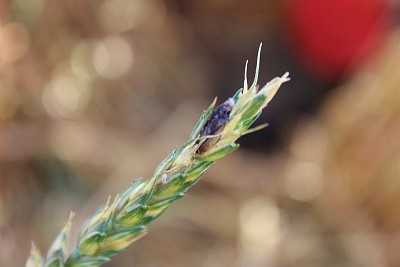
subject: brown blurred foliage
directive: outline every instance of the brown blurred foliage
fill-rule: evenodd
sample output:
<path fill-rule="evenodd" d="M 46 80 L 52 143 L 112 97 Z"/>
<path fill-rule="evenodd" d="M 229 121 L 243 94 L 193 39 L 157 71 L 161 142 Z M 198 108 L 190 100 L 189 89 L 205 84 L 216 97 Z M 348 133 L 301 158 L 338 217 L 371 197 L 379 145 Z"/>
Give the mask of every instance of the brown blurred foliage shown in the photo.
<path fill-rule="evenodd" d="M 277 1 L 193 1 L 130 0 L 80 1 L 13 0 L 0 2 L 0 266 L 22 266 L 28 253 L 31 239 L 45 252 L 71 210 L 76 211 L 71 239 L 73 243 L 80 225 L 107 197 L 121 191 L 135 178 L 150 176 L 154 168 L 173 147 L 183 143 L 201 111 L 211 100 L 217 89 L 220 94 L 232 95 L 241 84 L 244 59 L 254 57 L 260 38 L 274 44 L 281 7 Z M 215 165 L 198 185 L 150 226 L 149 234 L 105 266 L 360 266 L 400 266 L 400 211 L 397 203 L 400 193 L 400 80 L 397 71 L 400 66 L 400 34 L 395 28 L 377 55 L 359 69 L 355 70 L 322 102 L 319 97 L 319 87 L 301 97 L 301 90 L 290 95 L 290 89 L 285 88 L 275 105 L 288 106 L 299 100 L 319 105 L 317 114 L 288 120 L 290 124 L 282 128 L 285 147 L 272 155 L 243 149 Z M 276 62 L 262 61 L 274 71 L 287 63 L 289 69 L 294 68 L 292 60 L 276 58 Z M 291 83 L 311 87 L 315 84 L 296 70 Z M 254 140 L 251 135 L 243 137 L 257 146 L 265 137 L 265 130 Z M 215 88 L 223 83 L 225 88 Z"/>

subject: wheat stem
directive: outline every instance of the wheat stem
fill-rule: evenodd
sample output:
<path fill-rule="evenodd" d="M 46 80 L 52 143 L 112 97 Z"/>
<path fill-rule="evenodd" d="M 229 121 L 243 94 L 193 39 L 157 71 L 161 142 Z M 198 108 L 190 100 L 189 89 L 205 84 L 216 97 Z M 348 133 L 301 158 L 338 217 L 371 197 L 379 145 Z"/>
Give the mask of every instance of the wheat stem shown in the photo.
<path fill-rule="evenodd" d="M 133 182 L 129 188 L 119 195 L 111 202 L 110 200 L 89 218 L 81 229 L 79 234 L 77 243 L 71 254 L 67 258 L 66 247 L 72 216 L 51 247 L 44 262 L 34 245 L 26 266 L 32 267 L 41 266 L 66 266 L 70 267 L 85 266 L 98 266 L 110 260 L 110 257 L 122 250 L 146 234 L 147 230 L 146 226 L 160 215 L 174 202 L 184 196 L 187 190 L 196 184 L 206 170 L 216 161 L 228 155 L 240 146 L 234 142 L 241 136 L 264 127 L 265 125 L 248 130 L 260 114 L 262 110 L 274 96 L 281 84 L 289 80 L 287 73 L 280 77 L 273 80 L 258 91 L 257 85 L 260 51 L 257 60 L 256 76 L 252 85 L 249 89 L 247 82 L 247 73 L 245 77 L 244 88 L 239 90 L 232 98 L 215 109 L 216 100 L 204 111 L 186 143 L 181 147 L 174 150 L 156 169 L 151 178 L 145 181 L 137 180 Z"/>

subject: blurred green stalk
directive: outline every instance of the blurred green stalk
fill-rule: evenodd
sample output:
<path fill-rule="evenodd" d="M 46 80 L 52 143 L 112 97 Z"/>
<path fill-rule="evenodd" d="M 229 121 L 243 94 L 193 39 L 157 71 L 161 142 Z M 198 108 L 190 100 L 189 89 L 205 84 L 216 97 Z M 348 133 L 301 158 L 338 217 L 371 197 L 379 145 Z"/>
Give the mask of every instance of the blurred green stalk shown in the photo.
<path fill-rule="evenodd" d="M 71 224 L 72 215 L 54 242 L 49 250 L 45 260 L 35 246 L 32 246 L 31 254 L 26 263 L 26 267 L 59 266 L 98 266 L 110 260 L 110 257 L 124 249 L 147 233 L 147 224 L 155 219 L 175 201 L 185 196 L 185 192 L 195 184 L 196 184 L 206 170 L 215 162 L 231 153 L 240 146 L 234 142 L 241 136 L 265 127 L 265 124 L 249 130 L 250 127 L 270 101 L 283 83 L 289 80 L 287 72 L 281 77 L 274 79 L 259 90 L 257 85 L 261 45 L 258 54 L 255 78 L 253 84 L 249 87 L 247 81 L 247 61 L 245 71 L 244 86 L 235 95 L 215 109 L 216 100 L 204 111 L 186 143 L 181 147 L 174 150 L 156 169 L 152 177 L 146 181 L 135 180 L 126 191 L 116 197 L 114 201 L 109 201 L 101 207 L 86 222 L 80 231 L 77 243 L 71 254 L 67 256 L 67 247 L 68 235 Z"/>

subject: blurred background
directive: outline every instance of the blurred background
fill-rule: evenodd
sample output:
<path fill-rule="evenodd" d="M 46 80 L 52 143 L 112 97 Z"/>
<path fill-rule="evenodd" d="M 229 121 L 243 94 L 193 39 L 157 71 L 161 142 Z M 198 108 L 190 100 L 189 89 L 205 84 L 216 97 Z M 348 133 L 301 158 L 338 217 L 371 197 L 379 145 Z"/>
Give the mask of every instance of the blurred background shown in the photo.
<path fill-rule="evenodd" d="M 400 49 L 399 2 L 395 0 L 268 0 L 208 0 L 204 1 L 164 0 L 0 0 L 0 266 L 23 266 L 33 240 L 44 253 L 72 211 L 76 212 L 71 239 L 73 243 L 80 225 L 107 197 L 123 190 L 134 178 L 150 176 L 157 165 L 174 147 L 184 143 L 202 110 L 217 96 L 222 100 L 232 95 L 242 85 L 245 60 L 250 59 L 249 79 L 253 78 L 258 44 L 264 42 L 261 60 L 260 85 L 289 70 L 292 81 L 284 85 L 257 123 L 269 122 L 271 127 L 241 138 L 241 149 L 213 166 L 185 198 L 176 203 L 148 228 L 150 233 L 104 266 L 202 266 L 351 267 L 400 266 L 400 112 Z"/>

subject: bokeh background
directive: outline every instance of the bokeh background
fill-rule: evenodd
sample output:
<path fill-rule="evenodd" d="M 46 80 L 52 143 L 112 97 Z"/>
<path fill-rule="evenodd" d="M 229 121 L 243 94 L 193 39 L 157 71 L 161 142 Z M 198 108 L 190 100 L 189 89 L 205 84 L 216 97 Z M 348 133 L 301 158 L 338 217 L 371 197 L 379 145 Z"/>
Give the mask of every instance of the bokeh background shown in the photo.
<path fill-rule="evenodd" d="M 150 176 L 157 165 L 174 147 L 184 143 L 200 113 L 217 94 L 221 101 L 234 93 L 242 84 L 245 59 L 250 59 L 249 78 L 253 75 L 258 44 L 263 42 L 260 84 L 290 70 L 292 81 L 284 85 L 259 121 L 270 122 L 270 127 L 241 139 L 242 148 L 211 168 L 198 185 L 150 226 L 148 235 L 104 266 L 198 266 L 355 267 L 400 266 L 400 64 L 399 2 L 395 0 L 246 0 L 209 0 L 203 1 L 167 0 L 0 0 L 0 266 L 23 266 L 33 240 L 44 253 L 67 219 L 69 211 L 76 211 L 71 239 L 75 240 L 80 225 L 107 197 L 123 190 L 134 178 Z"/>

